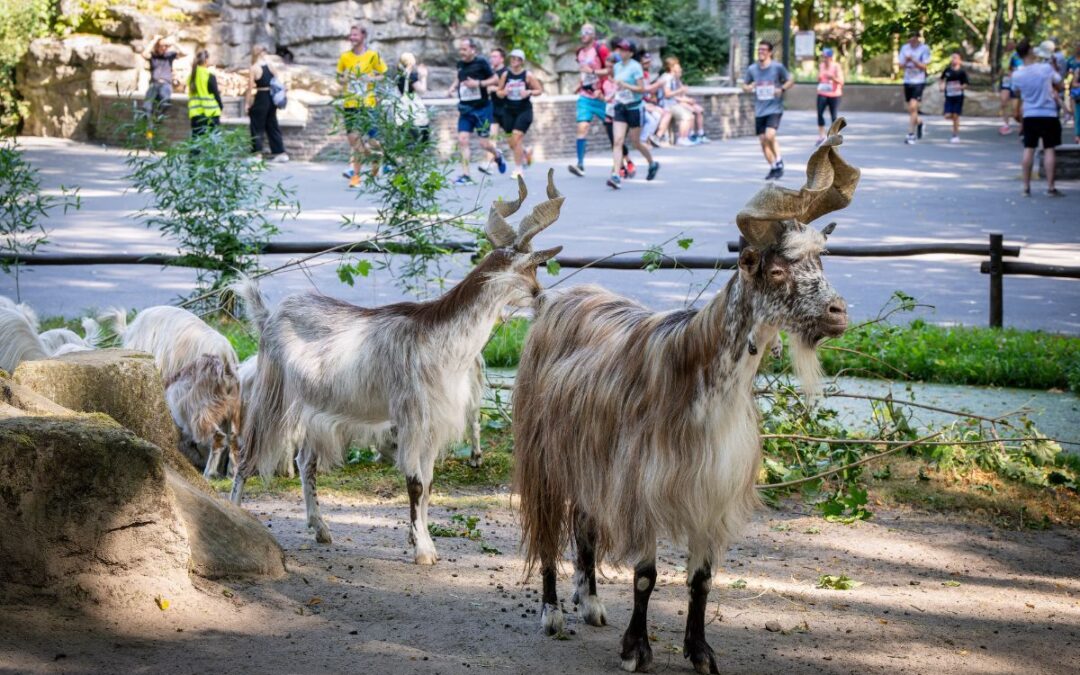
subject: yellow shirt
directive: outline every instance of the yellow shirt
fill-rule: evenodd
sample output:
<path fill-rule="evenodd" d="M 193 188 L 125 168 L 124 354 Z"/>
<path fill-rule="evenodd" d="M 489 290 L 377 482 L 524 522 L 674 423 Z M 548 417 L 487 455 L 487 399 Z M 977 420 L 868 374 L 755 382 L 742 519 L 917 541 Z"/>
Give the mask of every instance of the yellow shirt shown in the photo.
<path fill-rule="evenodd" d="M 365 77 L 374 73 L 383 74 L 388 70 L 386 64 L 374 50 L 369 49 L 359 55 L 350 50 L 342 54 L 337 65 L 337 72 L 345 75 L 345 99 L 344 106 L 348 108 L 355 108 L 359 106 L 361 96 L 366 107 L 373 107 L 377 104 L 374 93 L 375 83 Z"/>

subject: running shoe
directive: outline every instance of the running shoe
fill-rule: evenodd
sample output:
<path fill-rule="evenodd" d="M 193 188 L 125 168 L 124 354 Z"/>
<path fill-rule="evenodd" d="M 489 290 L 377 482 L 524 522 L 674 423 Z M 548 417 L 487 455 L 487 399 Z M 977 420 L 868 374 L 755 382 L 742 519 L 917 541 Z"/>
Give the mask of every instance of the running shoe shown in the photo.
<path fill-rule="evenodd" d="M 1052 197 L 1065 197 L 1064 193 L 1055 188 L 1051 188 L 1046 191 L 1046 195 Z"/>
<path fill-rule="evenodd" d="M 648 165 L 647 181 L 651 181 L 655 178 L 660 166 L 659 162 L 653 161 Z"/>
<path fill-rule="evenodd" d="M 343 177 L 347 179 L 351 179 L 352 178 L 354 174 L 354 170 L 350 167 L 348 170 L 342 173 Z"/>
<path fill-rule="evenodd" d="M 499 152 L 496 156 L 495 160 L 500 174 L 505 174 L 507 170 L 507 164 L 504 158 L 503 153 Z"/>
<path fill-rule="evenodd" d="M 702 134 L 697 137 L 697 139 L 698 143 L 705 144 L 711 143 L 711 139 L 708 138 L 706 134 Z"/>
<path fill-rule="evenodd" d="M 905 144 L 912 145 L 916 144 L 916 139 L 914 134 L 909 133 L 906 137 L 905 142 Z"/>
<path fill-rule="evenodd" d="M 960 140 L 959 136 L 955 135 L 953 135 L 950 139 L 949 143 L 953 144 L 957 144 L 961 141 Z"/>
<path fill-rule="evenodd" d="M 624 180 L 628 178 L 627 172 L 625 167 L 620 167 L 618 174 L 620 178 Z"/>
<path fill-rule="evenodd" d="M 920 121 L 917 126 L 916 134 L 916 138 L 919 140 L 923 139 L 924 123 Z"/>
<path fill-rule="evenodd" d="M 776 179 L 779 170 L 775 167 L 770 169 L 769 173 L 766 175 L 765 180 L 772 180 Z"/>
<path fill-rule="evenodd" d="M 778 180 L 782 178 L 784 174 L 784 167 L 782 162 L 781 161 L 775 170 L 774 180 Z"/>
<path fill-rule="evenodd" d="M 680 138 L 676 141 L 676 145 L 680 147 L 691 147 L 697 144 L 690 139 L 683 137 L 685 138 Z"/>
<path fill-rule="evenodd" d="M 524 173 L 521 169 L 516 169 L 510 173 L 510 178 L 514 180 L 519 178 L 523 178 Z"/>
<path fill-rule="evenodd" d="M 453 181 L 453 185 L 463 186 L 476 185 L 475 181 L 467 174 L 463 174 Z"/>
<path fill-rule="evenodd" d="M 526 147 L 524 155 L 525 163 L 525 167 L 531 167 L 533 160 L 533 147 Z"/>
<path fill-rule="evenodd" d="M 578 177 L 584 177 L 585 173 L 584 167 L 580 165 L 569 165 L 568 170 L 574 175 Z"/>
<path fill-rule="evenodd" d="M 606 183 L 611 188 L 616 190 L 621 189 L 621 180 L 618 175 L 612 174 L 609 178 Z"/>
<path fill-rule="evenodd" d="M 1009 124 L 1005 124 L 999 127 L 999 135 L 1007 135 L 1011 133 L 1012 129 Z"/>
<path fill-rule="evenodd" d="M 348 188 L 357 188 L 361 185 L 361 180 L 360 176 L 354 173 L 351 177 L 349 181 Z"/>
<path fill-rule="evenodd" d="M 783 159 L 779 159 L 776 163 L 776 168 L 782 173 L 785 167 Z"/>
<path fill-rule="evenodd" d="M 271 163 L 286 163 L 290 161 L 289 156 L 284 152 L 274 155 L 273 155 L 269 161 Z"/>
<path fill-rule="evenodd" d="M 625 164 L 626 172 L 626 177 L 633 179 L 636 175 L 636 167 L 632 160 L 631 161 L 628 157 Z"/>

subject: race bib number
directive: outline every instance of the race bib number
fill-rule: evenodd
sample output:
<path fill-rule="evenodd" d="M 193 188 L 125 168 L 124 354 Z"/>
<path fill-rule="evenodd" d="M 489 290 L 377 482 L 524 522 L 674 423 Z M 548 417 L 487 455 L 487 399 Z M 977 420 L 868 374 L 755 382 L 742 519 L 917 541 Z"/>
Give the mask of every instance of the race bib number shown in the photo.
<path fill-rule="evenodd" d="M 613 117 L 614 113 L 614 103 L 610 102 L 605 105 L 605 117 Z"/>
<path fill-rule="evenodd" d="M 463 83 L 459 85 L 459 99 L 463 102 L 469 102 L 479 100 L 481 99 L 481 92 L 479 87 L 468 87 Z"/>
<path fill-rule="evenodd" d="M 581 80 L 582 86 L 587 88 L 591 87 L 595 87 L 599 80 L 599 77 L 594 73 L 581 73 Z"/>
<path fill-rule="evenodd" d="M 524 80 L 516 80 L 507 82 L 506 87 L 507 99 L 511 101 L 520 101 L 525 98 L 526 84 Z"/>
<path fill-rule="evenodd" d="M 955 97 L 963 95 L 963 89 L 962 84 L 958 81 L 947 81 L 945 86 L 946 96 L 949 97 Z"/>
<path fill-rule="evenodd" d="M 1001 89 L 1011 89 L 1011 76 L 1003 76 L 1002 80 Z"/>
<path fill-rule="evenodd" d="M 635 103 L 635 93 L 628 89 L 619 89 L 615 95 L 615 102 L 625 105 Z"/>
<path fill-rule="evenodd" d="M 764 81 L 756 83 L 755 90 L 756 98 L 760 101 L 770 101 L 774 99 L 776 90 L 774 83 L 770 81 Z"/>
<path fill-rule="evenodd" d="M 817 90 L 819 93 L 826 94 L 834 92 L 833 82 L 820 82 L 817 86 Z"/>

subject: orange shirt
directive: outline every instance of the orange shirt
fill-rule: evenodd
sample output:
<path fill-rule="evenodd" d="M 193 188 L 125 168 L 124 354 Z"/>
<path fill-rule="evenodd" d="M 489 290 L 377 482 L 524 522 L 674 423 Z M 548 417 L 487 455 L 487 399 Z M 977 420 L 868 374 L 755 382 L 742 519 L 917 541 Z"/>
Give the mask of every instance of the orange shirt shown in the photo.
<path fill-rule="evenodd" d="M 834 60 L 831 64 L 827 65 L 823 62 L 819 64 L 819 68 L 818 85 L 817 89 L 818 95 L 826 97 L 839 97 L 842 95 L 843 81 L 843 74 L 838 64 Z"/>

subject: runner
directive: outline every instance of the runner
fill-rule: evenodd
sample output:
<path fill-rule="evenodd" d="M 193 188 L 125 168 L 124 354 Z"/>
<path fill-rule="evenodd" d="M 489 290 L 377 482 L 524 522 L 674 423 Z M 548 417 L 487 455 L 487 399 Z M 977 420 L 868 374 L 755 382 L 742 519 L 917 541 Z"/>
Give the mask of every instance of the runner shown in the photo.
<path fill-rule="evenodd" d="M 643 70 L 639 62 L 633 59 L 634 47 L 629 40 L 623 39 L 617 45 L 618 60 L 613 67 L 613 78 L 616 88 L 614 99 L 612 164 L 611 175 L 606 184 L 614 189 L 621 189 L 621 180 L 619 172 L 622 167 L 623 157 L 622 146 L 628 135 L 632 144 L 645 158 L 648 163 L 647 181 L 654 179 L 660 166 L 653 158 L 647 146 L 642 142 L 640 130 L 642 126 L 643 106 L 642 99 L 646 88 Z"/>
<path fill-rule="evenodd" d="M 479 146 L 494 156 L 500 173 L 506 173 L 506 164 L 502 155 L 490 139 L 493 111 L 487 87 L 497 83 L 498 79 L 486 59 L 478 56 L 479 46 L 473 38 L 462 38 L 458 47 L 460 59 L 457 63 L 457 74 L 448 91 L 448 97 L 458 96 L 458 144 L 462 165 L 462 172 L 454 182 L 457 185 L 472 185 L 476 183 L 469 174 L 470 140 L 473 133 L 477 134 Z"/>
<path fill-rule="evenodd" d="M 577 163 L 569 166 L 570 172 L 579 177 L 584 176 L 585 168 L 584 163 L 587 147 L 587 136 L 594 118 L 603 123 L 605 118 L 605 101 L 603 92 L 604 84 L 611 70 L 607 65 L 610 53 L 606 46 L 596 41 L 596 31 L 592 24 L 583 24 L 580 32 L 581 46 L 577 51 L 576 56 L 581 76 L 578 91 L 576 114 L 577 131 L 576 138 L 576 149 Z"/>
<path fill-rule="evenodd" d="M 901 47 L 899 55 L 899 65 L 904 69 L 903 82 L 905 104 L 909 117 L 909 131 L 905 140 L 905 144 L 913 144 L 923 136 L 923 124 L 919 112 L 919 108 L 926 81 L 927 67 L 931 59 L 931 52 L 927 45 L 921 43 L 921 32 L 914 29 L 910 34 L 909 41 Z"/>
<path fill-rule="evenodd" d="M 950 64 L 943 72 L 940 81 L 940 89 L 945 93 L 944 112 L 944 118 L 952 120 L 952 135 L 949 143 L 959 143 L 959 127 L 964 101 L 964 93 L 969 83 L 968 76 L 961 63 L 961 56 L 959 52 L 952 52 L 950 59 Z"/>
<path fill-rule="evenodd" d="M 525 70 L 525 55 L 522 49 L 515 49 L 510 52 L 509 58 L 510 62 L 509 69 L 501 76 L 498 88 L 498 98 L 504 102 L 504 117 L 505 129 L 511 133 L 509 141 L 515 163 L 514 178 L 522 176 L 527 165 L 524 138 L 533 121 L 532 98 L 541 95 L 543 91 L 540 83 L 533 74 Z"/>
<path fill-rule="evenodd" d="M 377 130 L 373 120 L 373 110 L 376 106 L 375 83 L 383 79 L 387 66 L 377 52 L 367 47 L 367 28 L 354 24 L 350 29 L 349 38 L 352 48 L 341 55 L 336 68 L 338 81 L 345 91 L 342 111 L 350 149 L 351 170 L 347 174 L 350 189 L 360 186 L 363 159 L 378 151 Z M 374 176 L 378 171 L 377 159 L 371 168 Z"/>
<path fill-rule="evenodd" d="M 836 120 L 841 99 L 844 80 L 843 71 L 834 60 L 834 50 L 827 47 L 822 50 L 822 58 L 819 67 L 817 90 L 817 121 L 819 134 L 816 145 L 820 145 L 825 139 L 826 128 L 825 124 L 824 113 L 827 107 L 830 115 L 830 123 Z"/>
<path fill-rule="evenodd" d="M 1010 54 L 1000 82 L 999 93 L 1001 104 L 1002 125 L 999 129 L 1000 135 L 1007 135 L 1012 132 L 1011 123 L 1014 117 L 1019 121 L 1020 117 L 1016 108 L 1018 98 L 1011 85 L 1011 78 L 1014 71 L 1022 64 L 1022 60 L 1015 51 L 1016 45 L 1013 40 L 1009 40 L 1005 47 L 1005 53 Z"/>
<path fill-rule="evenodd" d="M 1074 124 L 1074 143 L 1080 146 L 1080 39 L 1074 45 L 1072 53 L 1066 62 L 1066 70 L 1069 76 L 1068 100 L 1071 104 Z"/>
<path fill-rule="evenodd" d="M 493 144 L 498 147 L 500 137 L 504 133 L 509 133 L 509 127 L 502 122 L 505 111 L 505 100 L 496 95 L 499 89 L 499 83 L 508 69 L 506 65 L 506 51 L 500 47 L 495 47 L 490 50 L 488 58 L 492 69 L 497 79 L 495 83 L 487 87 L 488 94 L 492 104 L 492 112 L 491 139 Z M 480 172 L 486 175 L 491 175 L 491 161 L 477 167 Z"/>
<path fill-rule="evenodd" d="M 776 135 L 778 131 L 783 113 L 783 92 L 794 86 L 794 80 L 783 65 L 772 61 L 773 43 L 764 40 L 759 43 L 757 50 L 758 61 L 748 67 L 743 87 L 744 91 L 755 93 L 755 130 L 762 148 L 763 154 L 770 168 L 765 180 L 777 180 L 783 177 L 784 165 Z"/>
<path fill-rule="evenodd" d="M 1063 88 L 1063 80 L 1050 63 L 1038 63 L 1035 58 L 1052 58 L 1052 52 L 1048 53 L 1039 48 L 1034 51 L 1025 39 L 1016 48 L 1024 64 L 1014 72 L 1011 83 L 1023 103 L 1023 118 L 1021 132 L 1024 149 L 1022 160 L 1023 184 L 1023 196 L 1030 197 L 1030 183 L 1035 152 L 1041 139 L 1043 145 L 1044 157 L 1043 164 L 1047 179 L 1047 195 L 1056 197 L 1063 196 L 1055 187 L 1056 159 L 1055 148 L 1061 144 L 1061 128 L 1055 94 Z"/>

